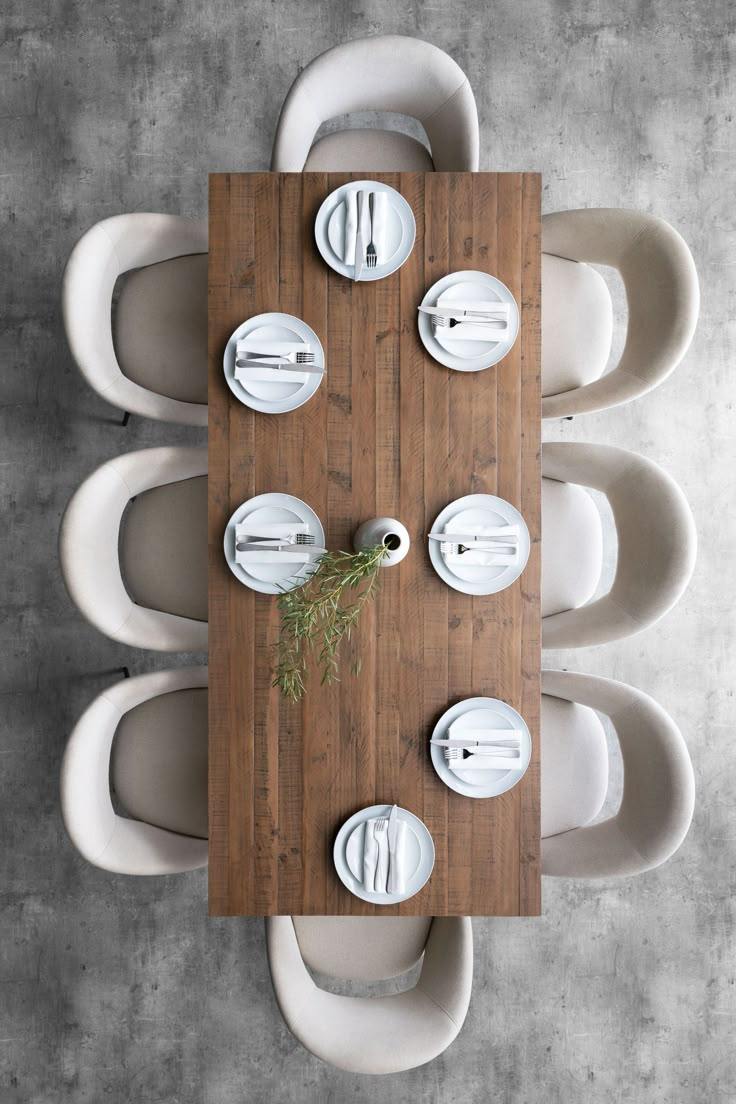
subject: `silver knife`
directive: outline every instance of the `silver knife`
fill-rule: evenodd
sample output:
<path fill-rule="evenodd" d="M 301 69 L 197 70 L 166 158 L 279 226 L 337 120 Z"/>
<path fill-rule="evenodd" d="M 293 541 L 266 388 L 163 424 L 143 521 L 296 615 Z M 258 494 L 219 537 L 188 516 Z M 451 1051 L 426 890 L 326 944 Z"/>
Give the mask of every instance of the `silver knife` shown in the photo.
<path fill-rule="evenodd" d="M 398 807 L 394 804 L 389 817 L 388 830 L 388 842 L 390 861 L 388 883 L 388 893 L 396 892 L 394 874 L 394 861 L 396 840 L 398 828 Z"/>
<path fill-rule="evenodd" d="M 354 281 L 358 281 L 364 264 L 364 250 L 362 232 L 362 218 L 364 195 L 363 191 L 359 189 L 357 197 L 357 230 L 355 252 L 354 275 Z"/>
<path fill-rule="evenodd" d="M 439 316 L 460 319 L 466 317 L 475 320 L 480 319 L 487 320 L 489 324 L 495 323 L 506 328 L 507 324 L 506 316 L 500 311 L 478 311 L 460 310 L 449 307 L 426 306 L 420 305 L 418 311 L 434 316 Z"/>
<path fill-rule="evenodd" d="M 518 543 L 518 534 L 499 531 L 495 532 L 491 530 L 486 534 L 481 535 L 477 533 L 473 534 L 467 534 L 452 532 L 442 534 L 436 533 L 430 533 L 426 536 L 431 540 L 437 540 L 445 542 L 454 542 L 471 543 L 475 542 L 488 543 L 496 543 L 513 544 Z"/>

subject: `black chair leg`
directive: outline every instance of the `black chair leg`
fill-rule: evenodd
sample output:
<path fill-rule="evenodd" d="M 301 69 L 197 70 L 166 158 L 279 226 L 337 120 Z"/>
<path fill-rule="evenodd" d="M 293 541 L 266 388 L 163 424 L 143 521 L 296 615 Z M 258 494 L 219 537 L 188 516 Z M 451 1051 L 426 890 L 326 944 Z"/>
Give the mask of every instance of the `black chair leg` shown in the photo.
<path fill-rule="evenodd" d="M 130 412 L 126 411 L 124 414 L 120 424 L 123 427 L 127 426 L 130 418 Z"/>
<path fill-rule="evenodd" d="M 126 665 L 122 667 L 123 677 L 125 679 L 131 678 L 129 669 Z"/>

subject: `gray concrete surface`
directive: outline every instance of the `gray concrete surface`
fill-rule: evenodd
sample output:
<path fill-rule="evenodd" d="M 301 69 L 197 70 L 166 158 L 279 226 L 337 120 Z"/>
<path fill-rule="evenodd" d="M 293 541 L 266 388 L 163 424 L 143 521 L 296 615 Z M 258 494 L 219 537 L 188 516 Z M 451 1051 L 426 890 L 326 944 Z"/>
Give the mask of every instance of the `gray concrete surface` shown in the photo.
<path fill-rule="evenodd" d="M 195 0 L 5 1 L 0 56 L 2 79 L 2 419 L 2 659 L 0 1099 L 4 1102 L 176 1104 L 414 1102 L 725 1104 L 736 1100 L 736 994 L 733 939 L 736 822 L 734 488 L 734 279 L 733 12 L 724 0 L 638 3 L 567 0 L 427 3 Z M 57 777 L 64 741 L 77 714 L 124 661 L 137 672 L 168 663 L 164 656 L 130 653 L 87 628 L 68 601 L 56 567 L 55 539 L 62 508 L 81 478 L 118 451 L 163 442 L 202 440 L 199 434 L 132 420 L 127 432 L 99 419 L 112 413 L 85 387 L 64 348 L 58 290 L 64 260 L 79 234 L 100 218 L 125 210 L 205 212 L 208 170 L 266 168 L 279 105 L 298 68 L 321 50 L 348 37 L 387 30 L 425 37 L 451 52 L 472 78 L 482 121 L 482 169 L 541 169 L 546 210 L 585 205 L 625 205 L 653 211 L 671 220 L 693 248 L 703 287 L 702 315 L 694 346 L 677 373 L 655 393 L 628 408 L 545 428 L 546 436 L 607 440 L 640 450 L 666 465 L 685 489 L 697 517 L 702 547 L 693 584 L 676 610 L 654 630 L 617 645 L 559 657 L 560 664 L 629 680 L 653 693 L 678 719 L 692 751 L 698 786 L 697 812 L 689 839 L 671 863 L 648 876 L 616 884 L 546 883 L 542 920 L 476 921 L 476 979 L 472 1006 L 462 1036 L 442 1058 L 425 1068 L 386 1079 L 346 1076 L 309 1057 L 287 1033 L 271 996 L 260 920 L 208 921 L 205 874 L 153 880 L 111 877 L 84 864 L 66 843 L 59 817 Z"/>

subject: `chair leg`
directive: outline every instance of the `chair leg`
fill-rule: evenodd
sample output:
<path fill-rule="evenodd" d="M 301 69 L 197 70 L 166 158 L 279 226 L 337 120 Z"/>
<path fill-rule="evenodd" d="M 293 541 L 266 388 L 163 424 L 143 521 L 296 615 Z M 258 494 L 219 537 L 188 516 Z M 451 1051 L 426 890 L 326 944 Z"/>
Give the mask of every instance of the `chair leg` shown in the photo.
<path fill-rule="evenodd" d="M 122 667 L 123 677 L 125 679 L 131 678 L 129 669 L 126 665 Z"/>
<path fill-rule="evenodd" d="M 130 412 L 126 411 L 124 414 L 122 419 L 120 423 L 121 427 L 125 427 L 128 423 L 130 418 Z"/>

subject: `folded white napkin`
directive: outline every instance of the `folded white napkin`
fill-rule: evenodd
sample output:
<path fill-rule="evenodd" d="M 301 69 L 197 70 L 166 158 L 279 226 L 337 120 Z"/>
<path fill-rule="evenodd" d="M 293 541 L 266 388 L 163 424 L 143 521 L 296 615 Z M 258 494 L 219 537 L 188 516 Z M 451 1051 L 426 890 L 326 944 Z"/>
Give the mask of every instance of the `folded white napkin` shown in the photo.
<path fill-rule="evenodd" d="M 462 553 L 448 553 L 442 555 L 447 564 L 461 564 L 467 566 L 505 566 L 516 563 L 517 553 L 515 547 L 509 554 L 478 550 L 472 550 Z"/>
<path fill-rule="evenodd" d="M 247 536 L 255 535 L 265 537 L 285 537 L 291 534 L 308 533 L 310 526 L 306 523 L 289 521 L 276 523 L 272 522 L 268 523 L 247 517 L 236 524 L 236 539 Z"/>
<path fill-rule="evenodd" d="M 283 382 L 304 383 L 307 378 L 307 374 L 300 372 L 295 366 L 294 370 L 281 368 L 271 368 L 266 365 L 256 365 L 237 366 L 234 375 L 235 379 L 242 382 L 261 382 L 276 383 Z"/>
<path fill-rule="evenodd" d="M 363 885 L 366 890 L 373 892 L 375 885 L 375 879 L 379 855 L 378 842 L 375 837 L 373 828 L 374 824 L 374 820 L 370 820 L 365 823 L 363 858 Z"/>
<path fill-rule="evenodd" d="M 504 341 L 508 326 L 488 326 L 475 323 L 460 323 L 452 327 L 436 327 L 436 332 L 441 334 L 448 340 L 457 340 L 487 343 Z"/>
<path fill-rule="evenodd" d="M 441 295 L 438 300 L 438 306 L 460 312 L 465 311 L 486 313 L 500 319 L 508 318 L 510 308 L 509 304 L 498 301 L 458 300 L 449 299 L 445 295 Z"/>
<path fill-rule="evenodd" d="M 296 342 L 250 339 L 246 338 L 239 339 L 236 343 L 236 355 L 255 355 L 259 354 L 282 355 L 293 352 L 310 352 L 310 344 L 305 342 Z"/>
<path fill-rule="evenodd" d="M 521 732 L 515 729 L 469 728 L 459 722 L 453 722 L 448 729 L 449 738 L 466 740 L 470 743 L 476 741 L 495 745 L 520 746 Z"/>
<path fill-rule="evenodd" d="M 258 548 L 236 549 L 235 558 L 237 563 L 241 564 L 270 563 L 297 564 L 309 562 L 311 558 L 309 551 L 297 551 L 295 547 L 287 550 L 275 548 L 271 549 L 265 548 Z"/>
<path fill-rule="evenodd" d="M 359 190 L 362 198 L 361 226 L 363 245 L 365 251 L 372 240 L 376 249 L 377 263 L 381 264 L 386 252 L 386 227 L 388 216 L 388 192 L 374 192 L 374 207 L 372 231 L 371 223 L 369 197 L 371 193 L 367 190 Z M 343 262 L 352 267 L 355 263 L 355 253 L 358 225 L 358 199 L 359 189 L 347 191 L 344 202 L 346 212 L 343 249 Z"/>

